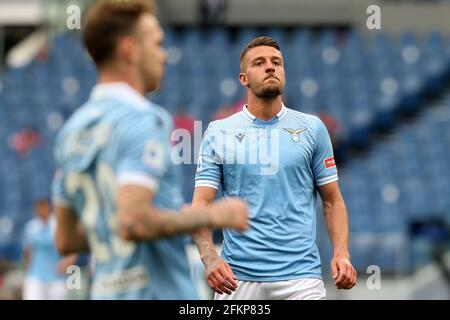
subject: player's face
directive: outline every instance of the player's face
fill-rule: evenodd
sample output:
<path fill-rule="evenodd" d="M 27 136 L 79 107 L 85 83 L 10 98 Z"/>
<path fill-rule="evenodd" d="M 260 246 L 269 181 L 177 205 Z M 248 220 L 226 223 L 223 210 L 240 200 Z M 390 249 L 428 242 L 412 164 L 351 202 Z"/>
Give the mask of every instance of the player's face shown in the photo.
<path fill-rule="evenodd" d="M 165 70 L 166 54 L 162 46 L 163 36 L 163 31 L 157 19 L 153 16 L 149 14 L 145 14 L 141 18 L 136 28 L 138 41 L 138 45 L 140 46 L 140 53 L 138 59 L 138 64 L 143 80 L 144 78 L 145 90 L 148 92 L 156 90 L 159 86 L 162 80 Z"/>
<path fill-rule="evenodd" d="M 35 211 L 37 216 L 42 219 L 46 220 L 49 216 L 51 212 L 50 204 L 44 201 L 39 201 L 35 206 Z"/>
<path fill-rule="evenodd" d="M 242 85 L 249 87 L 256 96 L 262 98 L 275 98 L 283 93 L 285 85 L 285 73 L 282 55 L 276 48 L 268 46 L 259 46 L 249 50 L 244 57 L 243 66 L 243 70 L 240 75 L 240 81 Z"/>

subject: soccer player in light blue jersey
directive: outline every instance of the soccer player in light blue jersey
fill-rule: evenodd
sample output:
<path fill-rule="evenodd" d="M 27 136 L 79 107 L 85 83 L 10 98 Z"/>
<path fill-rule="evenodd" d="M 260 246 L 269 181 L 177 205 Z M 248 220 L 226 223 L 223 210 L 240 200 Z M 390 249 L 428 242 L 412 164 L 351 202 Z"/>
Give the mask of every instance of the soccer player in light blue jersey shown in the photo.
<path fill-rule="evenodd" d="M 23 294 L 22 298 L 25 300 L 66 300 L 65 270 L 60 270 L 60 265 L 64 264 L 64 260 L 58 253 L 54 241 L 54 236 L 56 228 L 56 222 L 48 199 L 43 198 L 36 201 L 34 205 L 35 217 L 27 223 L 24 232 L 24 263 L 26 270 L 26 275 L 23 286 Z"/>
<path fill-rule="evenodd" d="M 214 299 L 324 299 L 326 294 L 321 276 L 321 262 L 316 242 L 316 208 L 317 192 L 321 196 L 325 218 L 334 250 L 331 266 L 336 288 L 350 289 L 355 285 L 357 274 L 350 261 L 348 246 L 348 221 L 345 204 L 339 189 L 337 172 L 331 143 L 326 127 L 317 117 L 287 108 L 281 100 L 285 84 L 285 73 L 280 46 L 270 37 L 261 37 L 253 40 L 243 49 L 240 60 L 240 83 L 247 88 L 247 102 L 242 111 L 224 119 L 212 122 L 205 133 L 200 151 L 192 206 L 197 207 L 212 203 L 220 186 L 225 197 L 239 196 L 246 200 L 250 209 L 250 229 L 244 233 L 238 233 L 232 230 L 225 230 L 221 258 L 217 253 L 213 243 L 210 230 L 204 229 L 196 233 L 194 238 L 204 264 L 207 281 L 216 294 Z"/>
<path fill-rule="evenodd" d="M 55 147 L 57 170 L 53 184 L 53 189 L 57 218 L 56 244 L 60 252 L 67 254 L 91 251 L 95 262 L 95 269 L 91 291 L 91 299 L 197 299 L 198 295 L 190 274 L 183 233 L 192 233 L 201 227 L 246 229 L 247 225 L 247 208 L 244 201 L 237 199 L 218 202 L 200 209 L 181 209 L 183 203 L 181 191 L 180 171 L 171 160 L 171 145 L 172 117 L 161 107 L 150 102 L 143 96 L 158 87 L 164 72 L 165 53 L 162 47 L 163 32 L 149 5 L 142 1 L 99 1 L 90 9 L 85 19 L 84 38 L 87 50 L 98 68 L 99 80 L 87 102 L 71 117 L 58 134 Z"/>

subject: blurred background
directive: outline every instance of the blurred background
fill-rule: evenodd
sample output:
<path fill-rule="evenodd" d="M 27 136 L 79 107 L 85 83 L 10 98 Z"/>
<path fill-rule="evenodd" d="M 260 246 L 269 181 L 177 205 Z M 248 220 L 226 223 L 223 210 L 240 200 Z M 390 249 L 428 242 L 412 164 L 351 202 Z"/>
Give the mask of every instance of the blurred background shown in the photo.
<path fill-rule="evenodd" d="M 167 70 L 163 88 L 148 98 L 164 106 L 175 116 L 176 126 L 194 131 L 194 120 L 203 120 L 203 131 L 210 121 L 228 116 L 241 108 L 245 97 L 238 80 L 240 51 L 254 36 L 269 35 L 281 44 L 285 62 L 287 81 L 284 99 L 287 107 L 318 115 L 325 122 L 332 138 L 339 166 L 340 184 L 348 209 L 350 224 L 350 249 L 353 263 L 359 274 L 359 284 L 350 291 L 334 290 L 329 273 L 331 245 L 319 211 L 318 235 L 317 239 L 322 258 L 324 279 L 330 299 L 450 299 L 450 293 L 450 38 L 450 1 L 280 0 L 161 0 L 156 2 L 165 33 L 164 45 L 168 54 Z M 92 1 L 32 0 L 0 0 L 0 299 L 19 299 L 24 270 L 23 254 L 25 225 L 33 216 L 33 205 L 36 200 L 49 197 L 53 166 L 53 142 L 57 131 L 68 117 L 87 99 L 96 79 L 96 71 L 83 49 L 79 29 L 74 28 L 72 14 Z M 191 200 L 195 165 L 184 165 L 184 195 L 187 202 Z M 193 273 L 198 279 L 202 279 L 202 268 L 195 251 L 190 248 Z M 369 28 L 374 20 L 369 4 L 380 7 L 380 29 Z"/>

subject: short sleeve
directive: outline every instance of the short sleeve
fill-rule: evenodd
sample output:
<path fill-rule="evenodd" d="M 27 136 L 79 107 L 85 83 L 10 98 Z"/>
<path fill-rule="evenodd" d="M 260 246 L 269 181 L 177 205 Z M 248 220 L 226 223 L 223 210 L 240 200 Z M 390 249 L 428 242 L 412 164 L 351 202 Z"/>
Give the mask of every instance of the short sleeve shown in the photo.
<path fill-rule="evenodd" d="M 123 130 L 118 130 L 120 149 L 118 164 L 118 173 L 117 181 L 119 185 L 128 184 L 138 185 L 149 188 L 153 191 L 157 191 L 159 187 L 159 183 L 167 168 L 169 144 L 169 136 L 164 126 L 163 120 L 155 117 L 146 116 L 137 120 Z"/>
<path fill-rule="evenodd" d="M 195 187 L 201 187 L 199 186 L 210 187 L 218 190 L 222 180 L 222 164 L 216 152 L 215 139 L 216 134 L 219 134 L 218 130 L 209 125 L 204 135 L 200 148 L 198 160 L 197 169 L 195 180 Z"/>
<path fill-rule="evenodd" d="M 71 200 L 65 188 L 64 179 L 65 179 L 63 170 L 59 169 L 57 169 L 53 177 L 51 189 L 52 195 L 52 204 L 68 208 L 73 208 L 73 205 Z"/>
<path fill-rule="evenodd" d="M 53 176 L 52 180 L 51 189 L 51 197 L 53 205 L 57 205 L 63 207 L 69 208 L 73 208 L 73 203 L 70 198 L 65 185 L 66 174 L 63 169 L 63 160 L 64 148 L 66 141 L 64 138 L 65 136 L 62 130 L 61 132 L 60 130 L 55 141 L 54 154 L 55 165 L 56 169 Z"/>
<path fill-rule="evenodd" d="M 337 169 L 334 157 L 333 149 L 331 141 L 326 127 L 321 120 L 317 119 L 316 134 L 316 143 L 313 156 L 312 168 L 314 176 L 314 181 L 317 186 L 321 186 L 338 180 Z"/>
<path fill-rule="evenodd" d="M 24 247 L 27 246 L 31 246 L 32 244 L 32 226 L 33 220 L 29 220 L 31 221 L 28 221 L 24 228 L 24 230 L 22 236 L 22 243 Z"/>

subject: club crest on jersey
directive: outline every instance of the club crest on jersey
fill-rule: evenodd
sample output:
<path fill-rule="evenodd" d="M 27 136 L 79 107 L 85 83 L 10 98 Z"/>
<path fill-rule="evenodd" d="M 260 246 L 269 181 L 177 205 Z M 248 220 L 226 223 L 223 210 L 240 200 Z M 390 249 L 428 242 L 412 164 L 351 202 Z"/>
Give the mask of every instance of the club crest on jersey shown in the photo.
<path fill-rule="evenodd" d="M 300 134 L 306 130 L 307 129 L 301 128 L 303 129 L 296 129 L 284 128 L 284 130 L 291 134 L 291 139 L 295 142 L 301 141 L 300 140 Z"/>
<path fill-rule="evenodd" d="M 241 143 L 245 135 L 245 133 L 244 132 L 239 130 L 240 131 L 237 131 L 236 135 L 235 135 L 239 142 Z"/>

